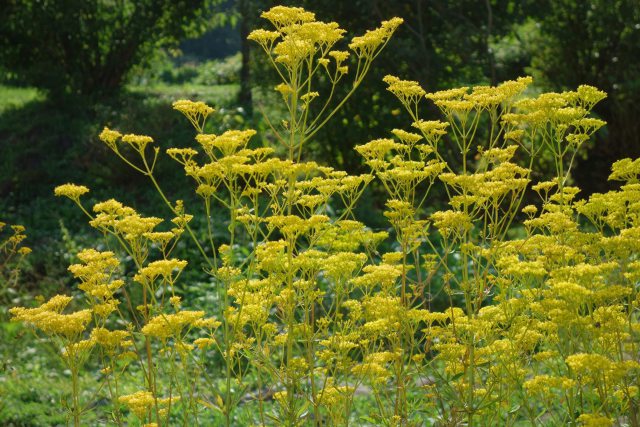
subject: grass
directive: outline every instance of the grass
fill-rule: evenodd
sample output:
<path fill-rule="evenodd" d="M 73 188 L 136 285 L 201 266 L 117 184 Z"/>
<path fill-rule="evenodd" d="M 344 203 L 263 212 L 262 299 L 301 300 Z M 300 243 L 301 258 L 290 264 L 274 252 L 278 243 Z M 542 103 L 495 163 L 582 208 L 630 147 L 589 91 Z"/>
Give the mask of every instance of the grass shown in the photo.
<path fill-rule="evenodd" d="M 9 109 L 19 108 L 28 103 L 34 101 L 44 100 L 44 94 L 37 89 L 29 87 L 17 87 L 2 85 L 0 85 L 0 114 Z"/>
<path fill-rule="evenodd" d="M 233 105 L 239 89 L 239 84 L 231 84 L 211 86 L 188 83 L 179 85 L 171 85 L 163 83 L 154 83 L 147 85 L 131 85 L 126 88 L 132 93 L 146 97 L 153 98 L 159 102 L 166 102 L 171 103 L 178 99 L 195 99 L 204 100 L 216 105 Z M 45 94 L 36 88 L 28 87 L 19 87 L 4 85 L 0 84 L 0 114 L 11 109 L 19 109 L 30 102 L 45 101 Z"/>
<path fill-rule="evenodd" d="M 202 85 L 190 83 L 178 85 L 170 85 L 163 83 L 155 83 L 148 85 L 142 85 L 130 86 L 127 88 L 130 92 L 148 97 L 154 98 L 158 101 L 171 103 L 179 99 L 203 100 L 214 105 L 233 105 L 239 89 L 239 84 L 231 84 L 212 86 Z"/>

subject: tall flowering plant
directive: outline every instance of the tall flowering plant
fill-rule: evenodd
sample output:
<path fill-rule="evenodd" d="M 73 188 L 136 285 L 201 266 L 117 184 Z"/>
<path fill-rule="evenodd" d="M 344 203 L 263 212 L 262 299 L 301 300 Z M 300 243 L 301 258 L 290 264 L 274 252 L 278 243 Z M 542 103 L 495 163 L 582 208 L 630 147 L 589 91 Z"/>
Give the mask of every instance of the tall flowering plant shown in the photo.
<path fill-rule="evenodd" d="M 99 137 L 119 158 L 150 179 L 171 213 L 169 227 L 158 217 L 147 217 L 113 199 L 88 207 L 80 200 L 89 188 L 71 184 L 58 187 L 55 194 L 70 198 L 131 262 L 134 273 L 127 277 L 116 251 L 83 250 L 70 270 L 78 280 L 87 308 L 64 315 L 71 298 L 59 295 L 36 308 L 12 308 L 14 319 L 27 323 L 58 342 L 74 379 L 69 415 L 77 426 L 86 407 L 80 400 L 78 375 L 94 356 L 100 361 L 105 385 L 112 402 L 112 420 L 123 426 L 132 415 L 146 425 L 195 424 L 217 413 L 226 424 L 291 425 L 422 425 L 426 421 L 443 425 L 511 425 L 523 421 L 611 425 L 623 417 L 638 426 L 638 316 L 637 203 L 640 163 L 626 159 L 614 164 L 611 179 L 624 181 L 620 190 L 579 200 L 570 178 L 571 165 L 580 148 L 604 122 L 590 116 L 590 109 L 606 95 L 589 85 L 570 92 L 525 97 L 531 78 L 522 78 L 493 87 L 482 86 L 427 93 L 417 83 L 389 75 L 384 81 L 407 111 L 411 125 L 356 148 L 372 172 L 354 176 L 304 159 L 305 146 L 355 91 L 402 20 L 396 17 L 351 40 L 347 50 L 338 50 L 345 33 L 336 23 L 318 22 L 312 12 L 278 5 L 262 15 L 272 26 L 249 35 L 264 51 L 281 81 L 275 88 L 282 99 L 287 117 L 280 121 L 264 117 L 277 144 L 265 143 L 250 129 L 207 134 L 206 120 L 215 110 L 201 102 L 182 100 L 173 104 L 195 128 L 195 145 L 165 150 L 191 180 L 202 207 L 172 200 L 162 189 L 153 171 L 161 152 L 150 136 L 125 134 L 106 128 Z M 373 231 L 357 219 L 353 211 L 367 186 L 376 179 L 387 193 L 388 231 Z M 181 273 L 202 261 L 218 305 L 200 306 L 180 297 Z M 551 179 L 533 182 L 532 168 L 542 155 L 552 159 L 556 175 Z M 180 239 L 188 239 L 200 254 L 202 260 L 180 260 L 173 255 Z M 448 207 L 434 212 L 428 202 L 431 189 L 437 186 L 447 195 Z M 442 114 L 441 121 L 420 118 L 420 103 L 432 101 Z M 214 212 L 225 212 L 226 241 L 214 235 Z M 521 206 L 528 190 L 541 196 L 537 204 Z M 349 83 L 345 98 L 335 99 L 337 85 Z M 459 157 L 447 157 L 441 145 L 453 145 Z M 197 212 L 204 217 L 204 227 L 191 226 Z M 222 369 L 211 369 L 213 357 L 222 359 Z"/>

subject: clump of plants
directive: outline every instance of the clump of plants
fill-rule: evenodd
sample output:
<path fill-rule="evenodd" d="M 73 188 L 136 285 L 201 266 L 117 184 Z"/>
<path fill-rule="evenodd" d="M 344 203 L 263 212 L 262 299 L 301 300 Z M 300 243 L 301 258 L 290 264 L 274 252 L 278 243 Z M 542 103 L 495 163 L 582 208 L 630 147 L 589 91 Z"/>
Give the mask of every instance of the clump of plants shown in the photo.
<path fill-rule="evenodd" d="M 93 402 L 83 401 L 78 378 L 83 369 L 100 364 L 102 384 L 95 391 L 109 395 L 109 420 L 123 426 L 133 417 L 146 425 L 194 425 L 217 413 L 227 425 L 315 425 L 512 425 L 519 422 L 609 426 L 621 421 L 638 426 L 638 322 L 640 160 L 616 162 L 610 179 L 622 181 L 621 189 L 582 200 L 570 182 L 570 169 L 578 150 L 605 123 L 589 115 L 593 106 L 607 95 L 595 88 L 581 85 L 576 91 L 525 96 L 532 78 L 522 78 L 493 87 L 481 86 L 426 93 L 418 83 L 387 75 L 385 82 L 407 112 L 408 126 L 356 148 L 372 171 L 358 176 L 305 160 L 305 145 L 356 90 L 402 20 L 397 17 L 350 41 L 347 50 L 338 50 L 345 32 L 337 24 L 316 21 L 313 12 L 278 5 L 263 14 L 273 28 L 255 31 L 248 37 L 260 45 L 282 81 L 274 89 L 281 95 L 287 116 L 279 121 L 267 118 L 275 144 L 250 129 L 207 134 L 206 120 L 215 110 L 201 102 L 178 100 L 173 107 L 186 116 L 196 130 L 195 145 L 165 150 L 191 180 L 202 205 L 194 206 L 166 195 L 153 172 L 161 153 L 151 137 L 105 129 L 99 137 L 122 160 L 149 178 L 172 214 L 168 220 L 145 216 L 113 199 L 86 207 L 81 199 L 90 189 L 70 183 L 56 188 L 56 194 L 72 199 L 112 246 L 84 249 L 69 270 L 78 279 L 83 308 L 65 312 L 73 297 L 58 295 L 36 307 L 11 309 L 13 316 L 56 342 L 73 381 L 66 410 L 76 426 Z M 376 179 L 386 191 L 387 231 L 372 231 L 355 217 L 354 209 L 367 186 Z M 213 290 L 209 305 L 186 306 L 181 276 L 186 269 L 202 270 Z M 556 175 L 534 183 L 531 170 L 542 154 L 551 157 Z M 448 196 L 447 209 L 429 210 L 429 194 L 436 185 Z M 180 240 L 196 246 L 201 258 L 184 260 L 173 256 Z M 213 212 L 226 212 L 224 244 L 214 234 Z M 420 117 L 422 102 L 433 102 L 443 115 L 440 121 Z M 351 87 L 344 99 L 334 99 L 335 87 L 344 83 Z M 539 195 L 539 203 L 522 206 L 527 190 Z M 445 158 L 442 144 L 454 145 L 458 158 Z M 192 225 L 196 216 L 205 217 L 203 230 Z M 444 310 L 435 309 L 435 300 L 446 302 Z M 329 82 L 329 90 L 320 89 L 319 81 Z"/>
<path fill-rule="evenodd" d="M 31 248 L 23 244 L 26 238 L 25 227 L 21 225 L 10 225 L 0 221 L 0 301 L 5 308 L 11 299 L 11 293 L 16 291 L 19 282 L 21 270 L 25 267 L 27 255 L 31 253 Z"/>

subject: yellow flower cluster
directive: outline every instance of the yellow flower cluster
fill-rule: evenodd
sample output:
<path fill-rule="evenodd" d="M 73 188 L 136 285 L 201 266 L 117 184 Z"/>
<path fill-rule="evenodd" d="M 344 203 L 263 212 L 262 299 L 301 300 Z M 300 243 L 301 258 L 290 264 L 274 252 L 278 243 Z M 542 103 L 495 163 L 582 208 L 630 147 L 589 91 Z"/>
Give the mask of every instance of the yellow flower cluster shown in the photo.
<path fill-rule="evenodd" d="M 203 102 L 196 102 L 188 100 L 178 100 L 173 103 L 173 108 L 185 115 L 197 131 L 200 133 L 204 132 L 207 117 L 215 111 L 215 110 L 207 105 Z"/>
<path fill-rule="evenodd" d="M 349 46 L 359 58 L 372 58 L 380 47 L 382 45 L 387 42 L 399 26 L 403 23 L 403 19 L 397 17 L 390 20 L 382 22 L 380 27 L 366 32 L 363 36 L 354 37 L 349 45 Z"/>
<path fill-rule="evenodd" d="M 163 314 L 153 317 L 141 330 L 143 334 L 161 339 L 166 339 L 172 337 L 181 337 L 184 328 L 190 328 L 194 326 L 198 327 L 199 321 L 203 320 L 205 314 L 204 311 L 180 311 L 175 314 Z"/>
<path fill-rule="evenodd" d="M 634 160 L 627 158 L 615 162 L 612 166 L 612 172 L 609 177 L 609 180 L 624 181 L 631 183 L 637 183 L 640 175 L 640 159 Z"/>
<path fill-rule="evenodd" d="M 21 225 L 13 225 L 7 226 L 7 224 L 0 221 L 0 299 L 6 298 L 13 289 L 16 288 L 19 282 L 22 269 L 24 266 L 26 256 L 31 253 L 31 249 L 23 244 L 27 237 L 25 233 L 25 227 Z"/>
<path fill-rule="evenodd" d="M 276 29 L 280 30 L 295 24 L 301 24 L 314 21 L 315 19 L 315 14 L 298 7 L 275 6 L 261 14 L 261 17 L 270 21 Z"/>
<path fill-rule="evenodd" d="M 130 145 L 135 149 L 141 152 L 144 151 L 145 147 L 149 144 L 153 142 L 153 140 L 151 137 L 143 135 L 127 134 L 122 137 L 122 141 Z"/>
<path fill-rule="evenodd" d="M 123 135 L 119 132 L 105 127 L 99 136 L 100 140 L 111 149 L 115 152 L 119 154 L 118 140 L 119 140 L 131 146 L 135 150 L 140 153 L 143 153 L 147 145 L 153 142 L 153 138 L 149 136 L 143 135 L 129 134 Z"/>
<path fill-rule="evenodd" d="M 179 274 L 187 265 L 187 261 L 175 259 L 166 259 L 162 260 L 154 261 L 141 269 L 135 280 L 143 282 L 144 278 L 153 282 L 158 276 L 162 276 L 163 280 L 170 284 L 173 284 Z M 178 270 L 178 275 L 173 273 Z"/>
<path fill-rule="evenodd" d="M 356 147 L 357 151 L 364 157 L 366 164 L 370 166 L 382 182 L 392 198 L 402 200 L 414 200 L 421 184 L 425 182 L 432 184 L 435 179 L 446 167 L 446 163 L 437 159 L 429 158 L 436 150 L 436 145 L 443 131 L 444 127 L 435 126 L 435 133 L 429 131 L 423 132 L 423 136 L 395 128 L 392 133 L 401 141 L 397 143 L 391 139 L 378 139 Z M 417 144 L 423 137 L 427 140 L 427 144 Z M 413 160 L 416 156 L 420 160 Z"/>
<path fill-rule="evenodd" d="M 614 421 L 609 417 L 598 414 L 590 413 L 588 414 L 581 414 L 576 420 L 581 423 L 579 424 L 585 427 L 610 427 L 614 425 Z"/>
<path fill-rule="evenodd" d="M 117 151 L 117 142 L 123 135 L 119 132 L 105 127 L 99 136 L 100 140 L 104 143 L 110 148 L 114 151 Z"/>
<path fill-rule="evenodd" d="M 335 22 L 318 22 L 314 14 L 297 7 L 277 6 L 261 14 L 273 27 L 254 31 L 248 37 L 262 47 L 281 79 L 276 89 L 287 107 L 277 121 L 267 120 L 275 146 L 256 148 L 255 130 L 226 130 L 220 134 L 204 133 L 207 118 L 214 110 L 202 102 L 179 100 L 173 106 L 195 126 L 197 148 L 170 148 L 165 152 L 183 167 L 204 205 L 204 227 L 191 230 L 184 204 L 160 194 L 175 216 L 171 231 L 158 231 L 162 218 L 144 216 L 114 199 L 94 205 L 91 225 L 120 242 L 135 267 L 134 280 L 144 285 L 129 293 L 115 252 L 89 249 L 78 253 L 79 262 L 69 268 L 88 297 L 90 309 L 62 315 L 71 298 L 58 296 L 36 308 L 13 308 L 12 316 L 63 340 L 65 355 L 88 353 L 97 344 L 109 380 L 119 380 L 127 363 L 139 361 L 146 390 L 115 398 L 144 422 L 161 425 L 171 420 L 172 399 L 158 399 L 163 387 L 183 393 L 183 419 L 199 419 L 200 403 L 219 409 L 231 423 L 249 377 L 283 385 L 274 395 L 277 424 L 297 425 L 308 407 L 317 423 L 344 424 L 351 416 L 358 384 L 366 383 L 379 407 L 375 422 L 387 425 L 420 424 L 417 414 L 435 414 L 453 424 L 537 423 L 546 417 L 558 424 L 609 425 L 637 409 L 639 364 L 637 357 L 640 263 L 640 160 L 625 159 L 614 164 L 610 179 L 622 181 L 621 189 L 581 200 L 580 190 L 570 185 L 570 169 L 581 147 L 605 123 L 589 115 L 592 108 L 607 95 L 595 88 L 581 85 L 576 91 L 524 96 L 533 80 L 527 76 L 495 86 L 464 87 L 427 93 L 418 82 L 387 75 L 383 81 L 409 113 L 408 129 L 392 129 L 392 137 L 375 139 L 356 148 L 372 172 L 355 176 L 305 159 L 304 148 L 346 99 L 334 100 L 336 84 L 356 65 L 348 99 L 403 20 L 396 17 L 352 40 L 347 51 L 337 49 L 346 32 Z M 192 238 L 210 278 L 201 285 L 219 305 L 218 321 L 201 310 L 186 310 L 201 299 L 183 297 L 177 280 L 188 263 L 172 254 L 181 236 Z M 103 129 L 101 140 L 160 189 L 152 171 L 160 149 L 149 162 L 143 151 L 153 138 Z M 383 210 L 389 229 L 375 232 L 356 219 L 357 201 L 375 178 L 388 197 Z M 532 167 L 540 157 L 555 167 L 556 176 L 531 185 Z M 226 382 L 208 376 L 206 358 L 214 348 L 221 354 Z M 78 202 L 89 189 L 66 183 L 54 192 Z M 426 98 L 441 112 L 441 118 L 421 119 L 419 105 Z M 137 166 L 118 152 L 121 141 L 140 153 L 143 166 Z M 448 205 L 433 208 L 426 199 L 433 187 Z M 115 312 L 126 327 L 111 331 L 108 315 Z M 521 208 L 529 186 L 540 199 Z M 317 82 L 318 70 L 331 85 L 328 96 Z M 198 390 L 214 390 L 215 404 L 208 404 Z M 122 295 L 132 312 L 129 316 L 120 312 L 118 296 Z M 220 207 L 229 215 L 222 222 L 213 223 Z M 379 253 L 379 243 L 391 239 L 386 253 Z"/>
<path fill-rule="evenodd" d="M 154 228 L 162 222 L 162 219 L 155 217 L 144 217 L 139 214 L 132 208 L 123 205 L 114 199 L 94 204 L 93 211 L 97 214 L 94 219 L 90 221 L 90 225 L 100 230 L 122 236 L 127 241 L 134 242 L 142 239 L 154 230 Z"/>
<path fill-rule="evenodd" d="M 97 327 L 91 330 L 91 339 L 96 343 L 108 350 L 112 350 L 121 345 L 130 337 L 130 333 L 126 331 L 121 330 L 117 330 L 111 331 L 101 327 Z"/>
<path fill-rule="evenodd" d="M 79 197 L 89 192 L 89 188 L 82 186 L 68 183 L 68 184 L 61 185 L 55 188 L 54 193 L 57 196 L 62 196 L 67 197 L 76 202 L 79 202 Z"/>
<path fill-rule="evenodd" d="M 299 85 L 301 81 L 310 81 L 319 67 L 325 70 L 329 79 L 334 86 L 349 72 L 349 66 L 344 64 L 349 56 L 348 52 L 332 49 L 344 36 L 345 30 L 341 29 L 337 23 L 317 21 L 314 14 L 298 7 L 276 6 L 260 15 L 272 24 L 275 30 L 256 29 L 247 37 L 260 45 L 272 61 L 272 65 L 277 68 L 283 81 L 274 88 L 280 93 L 287 104 L 296 108 L 299 100 L 301 109 L 304 115 L 311 100 L 319 96 L 318 92 L 310 90 L 310 86 L 303 88 Z M 357 86 L 368 70 L 371 62 L 386 44 L 402 21 L 399 17 L 383 22 L 379 28 L 367 32 L 362 36 L 354 37 L 349 45 L 358 60 L 357 72 L 354 79 Z M 335 65 L 330 69 L 331 59 Z M 300 78 L 304 74 L 308 75 L 304 78 Z M 290 124 L 286 121 L 285 128 Z"/>
<path fill-rule="evenodd" d="M 443 211 L 435 212 L 431 217 L 433 223 L 445 239 L 456 238 L 460 238 L 465 233 L 472 228 L 471 218 L 465 212 L 449 210 L 447 211 Z"/>
<path fill-rule="evenodd" d="M 572 379 L 564 377 L 555 377 L 543 374 L 526 381 L 524 384 L 525 389 L 532 394 L 539 394 L 547 396 L 553 396 L 551 389 L 568 390 L 576 386 L 576 381 Z"/>
<path fill-rule="evenodd" d="M 57 295 L 38 307 L 34 308 L 15 307 L 9 310 L 12 316 L 12 321 L 17 321 L 26 323 L 42 331 L 47 335 L 58 335 L 62 336 L 68 340 L 72 341 L 78 338 L 86 328 L 88 324 L 92 319 L 92 315 L 91 310 L 83 310 L 68 314 L 62 314 L 62 312 L 72 299 L 72 297 Z"/>
<path fill-rule="evenodd" d="M 27 237 L 25 233 L 25 227 L 21 225 L 12 225 L 8 227 L 6 223 L 0 221 L 0 254 L 2 254 L 2 258 L 0 258 L 0 292 L 7 291 L 6 287 L 15 286 L 18 281 L 20 272 L 24 259 L 32 250 L 28 247 L 22 244 Z"/>
<path fill-rule="evenodd" d="M 120 264 L 113 252 L 108 251 L 104 252 L 100 252 L 93 249 L 86 249 L 77 254 L 78 258 L 84 263 L 80 264 L 74 264 L 69 267 L 69 271 L 82 282 L 77 287 L 86 293 L 92 309 L 96 315 L 105 318 L 117 308 L 119 301 L 114 298 L 114 293 L 124 285 L 124 281 L 120 279 L 112 280 L 112 277 L 119 267 Z"/>
<path fill-rule="evenodd" d="M 315 20 L 315 15 L 301 8 L 293 7 L 276 6 L 263 13 L 262 17 L 271 22 L 276 31 L 270 31 L 261 29 L 255 30 L 248 36 L 249 40 L 255 41 L 270 55 L 274 55 L 275 62 L 282 65 L 291 72 L 297 73 L 303 61 L 311 61 L 318 53 L 321 61 L 328 53 L 333 45 L 341 39 L 345 31 L 339 28 L 336 22 L 326 23 Z"/>
<path fill-rule="evenodd" d="M 382 80 L 388 85 L 387 90 L 394 94 L 404 105 L 416 105 L 426 93 L 419 84 L 419 82 L 402 80 L 394 76 L 388 75 Z"/>
<path fill-rule="evenodd" d="M 132 394 L 120 396 L 118 399 L 119 402 L 125 404 L 137 417 L 141 419 L 145 419 L 147 414 L 151 407 L 155 405 L 156 400 L 151 392 L 145 391 L 139 391 Z"/>

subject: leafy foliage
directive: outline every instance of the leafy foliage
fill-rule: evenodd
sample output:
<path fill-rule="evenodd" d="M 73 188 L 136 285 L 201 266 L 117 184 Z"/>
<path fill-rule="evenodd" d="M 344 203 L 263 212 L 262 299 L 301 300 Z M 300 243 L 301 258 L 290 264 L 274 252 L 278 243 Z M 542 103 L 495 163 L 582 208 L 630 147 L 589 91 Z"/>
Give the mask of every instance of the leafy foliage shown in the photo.
<path fill-rule="evenodd" d="M 121 1 L 115 2 L 102 0 L 80 1 L 54 1 L 11 0 L 3 3 L 0 27 L 0 62 L 7 71 L 17 74 L 24 83 L 50 91 L 55 97 L 67 92 L 85 95 L 109 95 L 119 90 L 132 67 L 144 61 L 156 47 L 173 45 L 187 35 L 194 35 L 203 30 L 213 2 L 205 0 L 151 1 Z"/>

